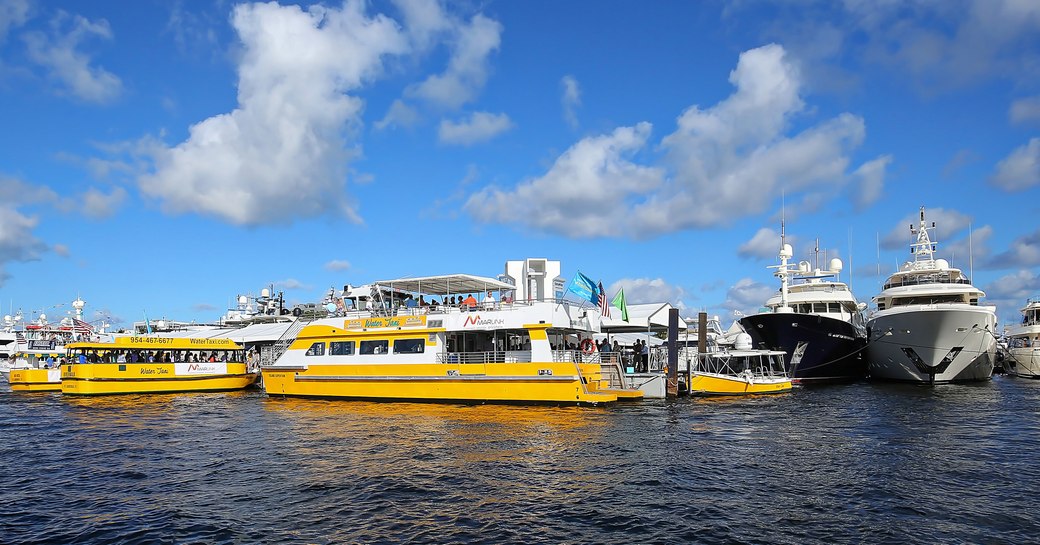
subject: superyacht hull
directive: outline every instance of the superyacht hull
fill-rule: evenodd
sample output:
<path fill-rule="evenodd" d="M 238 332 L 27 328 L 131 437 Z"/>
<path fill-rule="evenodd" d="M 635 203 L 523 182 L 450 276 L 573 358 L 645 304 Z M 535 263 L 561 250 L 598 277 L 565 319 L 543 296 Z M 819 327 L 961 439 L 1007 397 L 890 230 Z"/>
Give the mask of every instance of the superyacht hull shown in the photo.
<path fill-rule="evenodd" d="M 764 313 L 745 317 L 739 321 L 751 338 L 755 348 L 784 351 L 785 368 L 794 383 L 815 383 L 849 381 L 863 378 L 866 373 L 866 363 L 862 356 L 862 350 L 865 344 L 863 332 L 848 322 L 820 315 L 793 313 Z"/>
<path fill-rule="evenodd" d="M 867 323 L 868 343 L 866 354 L 869 375 L 873 378 L 899 381 L 933 383 L 959 382 L 988 380 L 993 373 L 996 351 L 996 340 L 993 333 L 997 324 L 994 312 L 986 307 L 963 305 L 908 305 L 880 311 Z"/>

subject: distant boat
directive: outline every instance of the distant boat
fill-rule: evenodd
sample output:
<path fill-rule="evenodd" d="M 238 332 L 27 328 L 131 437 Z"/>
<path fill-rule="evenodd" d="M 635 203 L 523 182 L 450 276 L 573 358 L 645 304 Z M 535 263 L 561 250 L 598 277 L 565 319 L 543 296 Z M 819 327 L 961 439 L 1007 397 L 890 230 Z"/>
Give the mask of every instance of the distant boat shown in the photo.
<path fill-rule="evenodd" d="M 1008 352 L 1013 364 L 1012 373 L 1017 376 L 1028 378 L 1040 378 L 1040 299 L 1033 299 L 1027 301 L 1026 305 L 1021 309 L 1022 319 L 1021 323 L 1008 329 L 1007 336 Z"/>
<path fill-rule="evenodd" d="M 788 261 L 793 255 L 791 245 L 781 242 L 780 263 L 775 274 L 781 281 L 781 289 L 765 303 L 766 311 L 741 318 L 740 323 L 752 338 L 752 345 L 757 348 L 783 351 L 786 369 L 795 383 L 829 382 L 855 380 L 865 376 L 866 366 L 862 353 L 865 346 L 864 304 L 858 302 L 846 284 L 832 279 L 841 272 L 843 265 L 840 259 L 831 259 L 827 270 L 813 269 L 807 261 L 800 261 L 796 269 L 788 265 Z M 789 283 L 792 276 L 795 282 Z"/>
<path fill-rule="evenodd" d="M 913 382 L 936 383 L 989 380 L 994 368 L 996 349 L 996 316 L 994 307 L 978 304 L 984 293 L 973 285 L 960 269 L 952 268 L 945 259 L 935 259 L 935 243 L 931 241 L 927 224 L 922 206 L 918 228 L 911 225 L 911 234 L 917 237 L 911 248 L 915 258 L 888 278 L 883 289 L 874 299 L 878 308 L 867 323 L 868 346 L 866 351 L 870 376 L 881 379 Z"/>
<path fill-rule="evenodd" d="M 769 350 L 756 350 L 751 348 L 751 337 L 745 333 L 740 333 L 733 347 L 717 345 L 708 352 L 697 354 L 694 366 L 691 370 L 689 389 L 690 394 L 706 396 L 729 395 L 768 394 L 788 392 L 792 389 L 792 382 L 784 367 L 784 352 Z"/>

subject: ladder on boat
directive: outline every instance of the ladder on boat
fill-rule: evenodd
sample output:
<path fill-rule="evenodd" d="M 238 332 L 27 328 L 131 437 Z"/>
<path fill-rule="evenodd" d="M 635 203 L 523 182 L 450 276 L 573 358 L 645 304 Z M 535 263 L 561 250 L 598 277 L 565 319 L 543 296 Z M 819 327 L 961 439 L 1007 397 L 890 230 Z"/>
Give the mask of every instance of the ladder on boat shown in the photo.
<path fill-rule="evenodd" d="M 301 330 L 313 320 L 305 319 L 301 317 L 297 319 L 290 325 L 279 339 L 271 346 L 261 351 L 260 362 L 262 366 L 272 365 L 280 356 L 286 352 Z"/>

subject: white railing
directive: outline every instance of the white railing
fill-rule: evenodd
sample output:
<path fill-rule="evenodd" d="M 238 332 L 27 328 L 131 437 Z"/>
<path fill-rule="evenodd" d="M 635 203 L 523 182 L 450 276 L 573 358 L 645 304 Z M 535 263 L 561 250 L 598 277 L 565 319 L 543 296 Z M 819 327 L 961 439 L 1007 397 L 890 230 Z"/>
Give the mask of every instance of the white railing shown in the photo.
<path fill-rule="evenodd" d="M 531 362 L 531 351 L 493 351 L 489 352 L 440 352 L 436 354 L 437 363 L 477 364 L 500 363 L 527 363 Z"/>

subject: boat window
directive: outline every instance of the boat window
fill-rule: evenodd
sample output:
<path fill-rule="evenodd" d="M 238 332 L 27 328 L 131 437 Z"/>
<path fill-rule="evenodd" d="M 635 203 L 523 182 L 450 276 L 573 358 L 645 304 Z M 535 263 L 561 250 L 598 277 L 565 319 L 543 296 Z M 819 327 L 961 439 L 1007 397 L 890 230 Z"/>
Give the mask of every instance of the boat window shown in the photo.
<path fill-rule="evenodd" d="M 840 313 L 841 311 L 841 304 L 837 302 L 832 302 L 828 303 L 828 312 L 833 313 Z"/>
<path fill-rule="evenodd" d="M 394 341 L 394 353 L 420 353 L 424 352 L 425 343 L 425 339 L 400 339 Z"/>
<path fill-rule="evenodd" d="M 812 305 L 813 304 L 809 303 L 798 304 L 798 308 L 797 312 L 800 313 L 808 314 L 812 312 Z"/>
<path fill-rule="evenodd" d="M 370 354 L 386 354 L 388 349 L 388 340 L 370 340 L 368 341 L 360 341 L 360 346 L 359 353 L 363 355 Z"/>
<path fill-rule="evenodd" d="M 325 351 L 325 342 L 314 342 L 311 346 L 306 352 L 306 356 L 320 356 L 324 355 Z"/>
<path fill-rule="evenodd" d="M 827 313 L 827 303 L 823 302 L 813 303 L 813 308 L 815 313 Z"/>
<path fill-rule="evenodd" d="M 352 355 L 354 352 L 354 341 L 341 341 L 339 342 L 329 342 L 329 355 Z"/>

